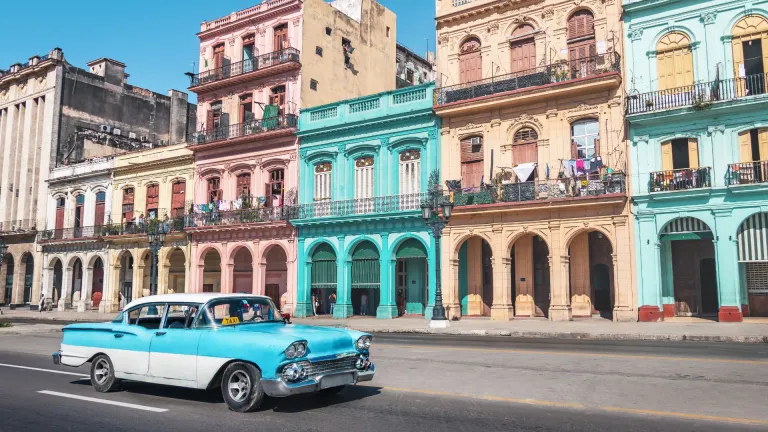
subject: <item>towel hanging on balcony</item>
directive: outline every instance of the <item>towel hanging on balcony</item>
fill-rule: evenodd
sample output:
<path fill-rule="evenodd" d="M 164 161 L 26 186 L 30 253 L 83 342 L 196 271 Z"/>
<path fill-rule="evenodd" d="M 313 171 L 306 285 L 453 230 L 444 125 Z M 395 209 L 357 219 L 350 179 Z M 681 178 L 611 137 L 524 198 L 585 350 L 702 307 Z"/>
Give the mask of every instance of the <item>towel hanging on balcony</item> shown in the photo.
<path fill-rule="evenodd" d="M 517 176 L 519 182 L 526 182 L 529 178 L 536 167 L 536 163 L 524 163 L 520 164 L 513 168 L 513 170 Z"/>

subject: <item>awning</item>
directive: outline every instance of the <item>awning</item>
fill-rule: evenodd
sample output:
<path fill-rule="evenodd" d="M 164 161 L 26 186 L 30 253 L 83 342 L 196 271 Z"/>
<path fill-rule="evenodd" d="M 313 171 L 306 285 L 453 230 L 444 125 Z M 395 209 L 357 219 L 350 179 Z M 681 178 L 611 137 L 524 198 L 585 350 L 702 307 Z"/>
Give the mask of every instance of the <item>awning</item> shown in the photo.
<path fill-rule="evenodd" d="M 763 262 L 768 261 L 768 213 L 758 213 L 746 219 L 741 225 L 738 231 L 737 239 L 738 243 L 738 258 L 740 262 Z"/>
<path fill-rule="evenodd" d="M 667 224 L 661 233 L 661 239 L 670 241 L 677 240 L 713 240 L 713 234 L 705 222 L 693 217 L 683 217 L 674 220 Z"/>
<path fill-rule="evenodd" d="M 396 254 L 396 259 L 427 258 L 427 254 L 422 244 L 418 240 L 412 239 L 407 239 L 399 248 Z"/>

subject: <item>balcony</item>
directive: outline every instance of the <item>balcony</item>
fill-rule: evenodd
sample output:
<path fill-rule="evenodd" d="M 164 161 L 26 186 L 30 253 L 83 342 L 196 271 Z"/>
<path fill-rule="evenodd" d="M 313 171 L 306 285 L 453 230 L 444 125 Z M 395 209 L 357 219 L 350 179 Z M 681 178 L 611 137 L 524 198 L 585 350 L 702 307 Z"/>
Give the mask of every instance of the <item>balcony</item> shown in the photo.
<path fill-rule="evenodd" d="M 91 240 L 98 239 L 103 233 L 106 226 L 85 226 L 83 227 L 78 227 L 58 229 L 39 231 L 37 239 L 39 243 L 46 243 L 63 242 L 87 240 Z"/>
<path fill-rule="evenodd" d="M 63 243 L 75 241 L 94 240 L 103 240 L 110 237 L 131 236 L 146 236 L 150 230 L 160 226 L 168 233 L 176 233 L 183 232 L 185 224 L 185 217 L 178 217 L 167 220 L 158 220 L 152 219 L 139 222 L 126 222 L 118 224 L 111 224 L 70 228 L 48 230 L 40 231 L 37 238 L 39 243 Z"/>
<path fill-rule="evenodd" d="M 32 232 L 36 231 L 38 224 L 36 220 L 30 219 L 25 220 L 20 220 L 0 222 L 0 234 L 4 235 L 21 234 Z"/>
<path fill-rule="evenodd" d="M 300 68 L 300 51 L 294 48 L 287 48 L 282 50 L 257 56 L 253 58 L 195 74 L 187 74 L 190 78 L 190 85 L 189 89 L 198 93 L 219 89 L 231 85 L 262 77 Z"/>
<path fill-rule="evenodd" d="M 626 193 L 626 178 L 624 174 L 615 174 L 551 179 L 537 180 L 530 182 L 513 183 L 479 188 L 470 188 L 454 191 L 450 193 L 455 207 L 504 203 L 516 203 L 594 197 Z"/>
<path fill-rule="evenodd" d="M 279 116 L 253 120 L 238 124 L 210 129 L 202 130 L 193 135 L 193 139 L 189 146 L 197 148 L 209 144 L 220 143 L 226 141 L 245 141 L 244 138 L 259 135 L 277 135 L 293 133 L 293 130 L 297 128 L 298 122 L 298 116 L 291 114 L 287 114 Z"/>
<path fill-rule="evenodd" d="M 756 161 L 752 162 L 729 164 L 726 176 L 726 184 L 729 186 L 768 183 L 768 161 Z"/>
<path fill-rule="evenodd" d="M 420 211 L 420 203 L 428 197 L 428 193 L 416 193 L 389 196 L 343 200 L 324 200 L 309 204 L 297 205 L 292 212 L 292 220 L 300 220 L 320 218 L 329 218 L 363 216 L 371 217 L 379 215 L 391 215 L 395 213 Z"/>
<path fill-rule="evenodd" d="M 712 183 L 710 167 L 703 167 L 699 168 L 691 168 L 652 172 L 650 173 L 649 188 L 649 192 L 659 192 L 676 191 L 696 189 L 710 188 Z"/>
<path fill-rule="evenodd" d="M 575 81 L 599 77 L 609 73 L 621 73 L 621 62 L 619 53 L 607 53 L 600 55 L 538 67 L 532 69 L 493 77 L 467 83 L 436 89 L 434 102 L 435 106 L 449 105 L 480 98 L 489 98 L 496 95 L 504 95 L 510 97 L 527 91 L 544 90 L 557 87 L 560 95 L 564 91 L 574 89 L 573 86 L 564 86 L 563 84 Z M 534 92 L 536 97 L 540 96 L 539 92 Z"/>
<path fill-rule="evenodd" d="M 209 228 L 220 228 L 228 226 L 237 226 L 250 224 L 271 223 L 276 223 L 288 221 L 294 208 L 286 206 L 279 206 L 277 207 L 268 207 L 246 208 L 234 210 L 220 210 L 216 209 L 203 212 L 196 212 L 188 216 L 186 223 L 187 227 L 194 230 L 199 230 Z"/>
<path fill-rule="evenodd" d="M 670 89 L 628 96 L 626 100 L 627 104 L 627 115 L 641 114 L 679 108 L 685 108 L 690 107 L 697 111 L 705 110 L 715 103 L 740 99 L 767 93 L 768 78 L 765 73 L 741 78 L 719 80 Z"/>

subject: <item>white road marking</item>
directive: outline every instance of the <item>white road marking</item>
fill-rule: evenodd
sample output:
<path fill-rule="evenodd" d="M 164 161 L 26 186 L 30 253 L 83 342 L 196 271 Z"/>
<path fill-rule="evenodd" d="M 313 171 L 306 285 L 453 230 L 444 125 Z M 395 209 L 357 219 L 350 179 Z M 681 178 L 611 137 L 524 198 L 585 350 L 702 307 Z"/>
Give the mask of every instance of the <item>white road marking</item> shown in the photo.
<path fill-rule="evenodd" d="M 128 403 L 114 401 L 77 395 L 58 392 L 46 390 L 42 390 L 37 393 L 55 396 L 92 402 L 123 407 L 159 413 L 168 411 L 168 409 L 158 408 Z"/>
<path fill-rule="evenodd" d="M 4 364 L 0 363 L 0 367 L 5 367 L 21 369 L 39 371 L 59 374 L 75 376 L 90 378 L 89 374 L 84 374 L 57 370 L 38 368 L 25 366 L 8 364 Z"/>

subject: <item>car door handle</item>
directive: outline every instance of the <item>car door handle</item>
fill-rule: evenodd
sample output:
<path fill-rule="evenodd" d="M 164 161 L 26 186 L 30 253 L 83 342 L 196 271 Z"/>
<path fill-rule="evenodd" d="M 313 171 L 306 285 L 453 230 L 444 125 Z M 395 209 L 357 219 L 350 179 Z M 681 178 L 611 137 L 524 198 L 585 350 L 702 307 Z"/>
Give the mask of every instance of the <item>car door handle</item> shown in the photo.
<path fill-rule="evenodd" d="M 120 333 L 116 333 L 115 335 L 114 333 L 114 338 L 122 338 L 124 335 Z"/>
<path fill-rule="evenodd" d="M 160 336 L 162 336 L 166 334 L 166 332 L 164 331 L 159 331 L 155 333 L 155 335 Z"/>

